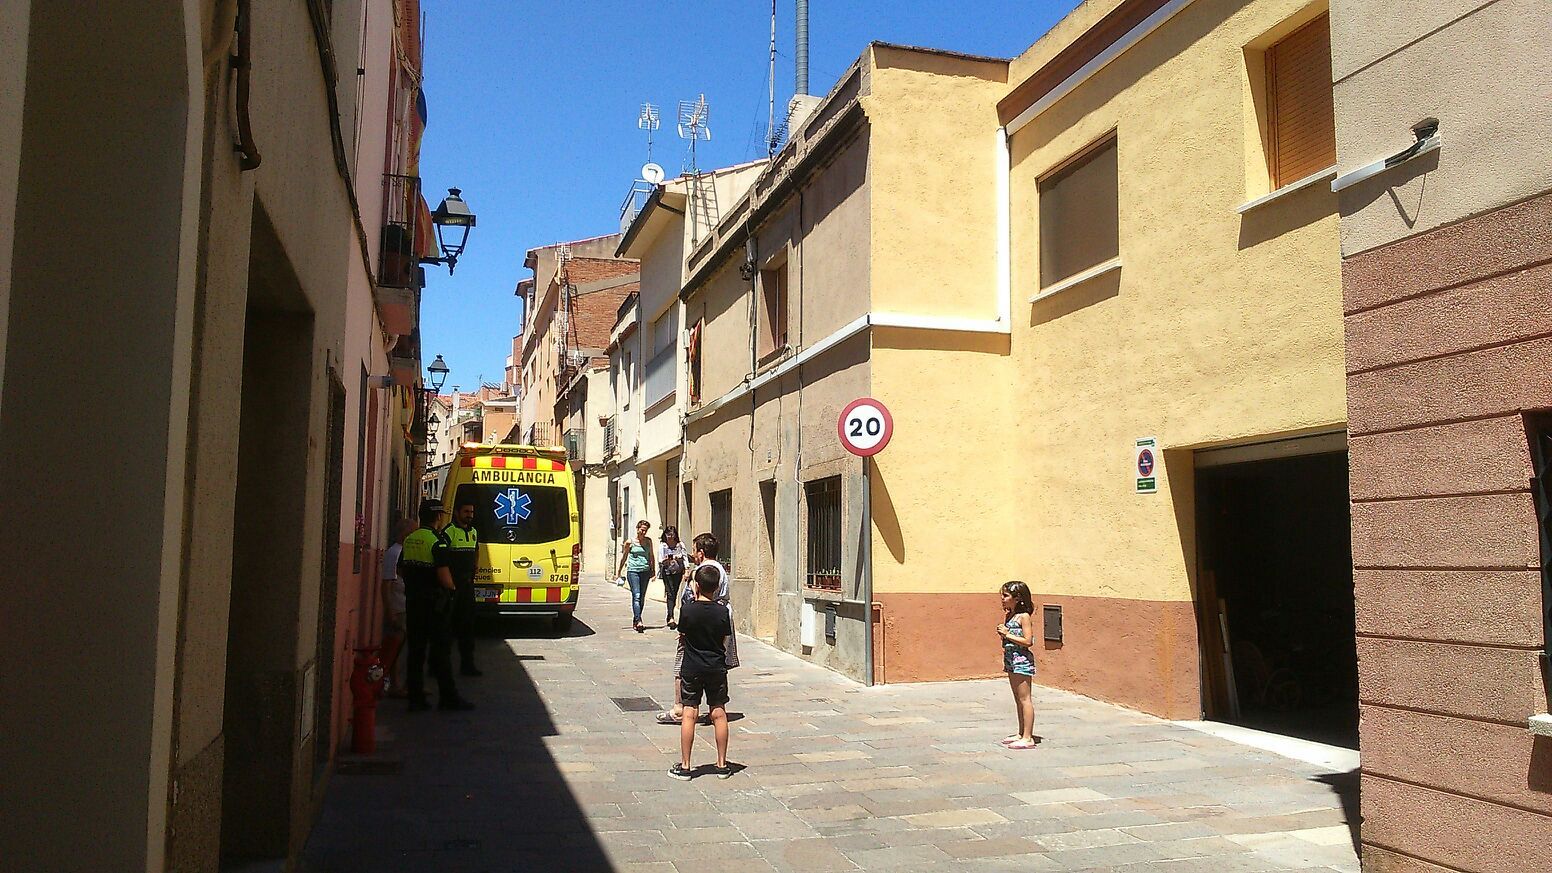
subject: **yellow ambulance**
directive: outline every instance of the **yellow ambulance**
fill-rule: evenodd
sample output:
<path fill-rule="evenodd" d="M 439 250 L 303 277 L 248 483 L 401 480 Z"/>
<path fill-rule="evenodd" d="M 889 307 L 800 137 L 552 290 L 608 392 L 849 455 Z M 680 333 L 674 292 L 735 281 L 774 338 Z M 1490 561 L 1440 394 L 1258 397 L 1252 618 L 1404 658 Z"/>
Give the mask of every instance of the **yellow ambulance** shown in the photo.
<path fill-rule="evenodd" d="M 465 444 L 449 467 L 443 498 L 444 524 L 460 498 L 473 498 L 479 549 L 474 583 L 477 613 L 488 615 L 551 615 L 558 630 L 570 626 L 578 597 L 581 567 L 579 511 L 574 480 L 564 449 L 500 444 Z"/>

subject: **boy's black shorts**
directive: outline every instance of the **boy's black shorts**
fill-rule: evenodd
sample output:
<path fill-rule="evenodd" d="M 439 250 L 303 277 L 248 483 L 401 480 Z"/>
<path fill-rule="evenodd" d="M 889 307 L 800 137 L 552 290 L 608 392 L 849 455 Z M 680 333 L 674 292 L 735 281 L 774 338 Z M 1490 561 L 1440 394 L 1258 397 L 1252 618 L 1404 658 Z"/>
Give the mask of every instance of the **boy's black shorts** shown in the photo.
<path fill-rule="evenodd" d="M 681 677 L 682 682 L 681 705 L 699 707 L 704 693 L 707 705 L 711 707 L 724 706 L 729 700 L 727 672 L 705 674 L 685 675 Z"/>

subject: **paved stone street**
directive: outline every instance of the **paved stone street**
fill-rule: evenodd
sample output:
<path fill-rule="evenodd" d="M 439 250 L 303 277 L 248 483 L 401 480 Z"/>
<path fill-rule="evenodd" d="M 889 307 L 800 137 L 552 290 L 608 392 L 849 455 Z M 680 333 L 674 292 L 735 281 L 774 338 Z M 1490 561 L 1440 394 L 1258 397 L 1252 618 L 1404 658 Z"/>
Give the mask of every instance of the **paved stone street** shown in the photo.
<path fill-rule="evenodd" d="M 1036 687 L 1038 750 L 1006 751 L 995 742 L 1011 731 L 1012 705 L 1003 680 L 865 688 L 749 638 L 739 641 L 743 667 L 733 672 L 730 760 L 746 768 L 724 781 L 707 773 L 685 784 L 665 775 L 677 753 L 678 729 L 654 724 L 651 711 L 624 711 L 612 698 L 669 697 L 673 637 L 659 625 L 640 636 L 630 631 L 628 595 L 610 584 L 586 587 L 577 623 L 564 639 L 548 634 L 546 622 L 518 622 L 480 641 L 485 677 L 463 680 L 476 712 L 405 714 L 402 701 L 386 701 L 379 717 L 380 755 L 369 761 L 343 760 L 302 863 L 308 873 L 359 871 L 690 871 L 990 870 L 1227 873 L 1265 871 L 1358 871 L 1350 828 L 1353 774 L 1335 773 L 1070 694 Z M 714 762 L 709 726 L 698 737 L 696 764 Z"/>

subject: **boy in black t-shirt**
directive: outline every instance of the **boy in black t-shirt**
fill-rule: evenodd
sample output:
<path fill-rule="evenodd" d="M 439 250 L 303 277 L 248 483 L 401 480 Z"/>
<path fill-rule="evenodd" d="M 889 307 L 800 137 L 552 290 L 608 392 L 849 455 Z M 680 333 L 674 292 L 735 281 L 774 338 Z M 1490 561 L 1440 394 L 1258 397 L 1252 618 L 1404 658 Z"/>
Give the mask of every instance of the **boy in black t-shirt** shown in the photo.
<path fill-rule="evenodd" d="M 671 768 L 669 776 L 686 781 L 692 777 L 690 767 L 697 715 L 703 693 L 709 708 L 716 741 L 717 763 L 712 771 L 720 778 L 727 778 L 733 774 L 727 763 L 728 729 L 725 706 L 729 699 L 727 678 L 726 639 L 734 632 L 727 608 L 715 601 L 721 582 L 721 575 L 716 567 L 703 564 L 694 574 L 695 600 L 682 607 L 678 628 L 684 649 L 682 668 L 681 762 Z"/>

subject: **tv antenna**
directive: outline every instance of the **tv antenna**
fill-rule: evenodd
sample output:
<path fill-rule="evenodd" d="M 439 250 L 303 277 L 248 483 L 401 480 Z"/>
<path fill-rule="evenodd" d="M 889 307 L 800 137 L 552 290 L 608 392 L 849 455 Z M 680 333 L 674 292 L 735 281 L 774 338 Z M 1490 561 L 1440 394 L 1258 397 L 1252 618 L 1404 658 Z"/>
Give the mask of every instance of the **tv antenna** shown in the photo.
<path fill-rule="evenodd" d="M 660 128 L 660 121 L 659 108 L 650 102 L 643 102 L 637 122 L 638 129 L 645 130 L 647 135 L 647 162 L 652 163 L 654 132 Z"/>
<path fill-rule="evenodd" d="M 768 130 L 766 142 L 768 157 L 774 157 L 782 148 L 786 144 L 789 134 L 790 116 L 790 109 L 781 122 L 773 126 Z"/>
<path fill-rule="evenodd" d="M 700 141 L 708 141 L 712 138 L 709 126 L 709 107 L 703 93 L 694 101 L 680 101 L 678 105 L 678 135 L 689 142 L 689 152 L 687 172 L 699 173 L 696 155 L 696 143 Z"/>
<path fill-rule="evenodd" d="M 778 127 L 775 118 L 775 71 L 777 52 L 776 32 L 777 20 L 777 0 L 772 0 L 770 22 L 769 66 L 768 81 L 769 90 L 768 101 L 768 121 L 766 135 L 767 158 L 773 157 L 784 144 L 787 136 L 788 123 L 785 117 Z"/>

